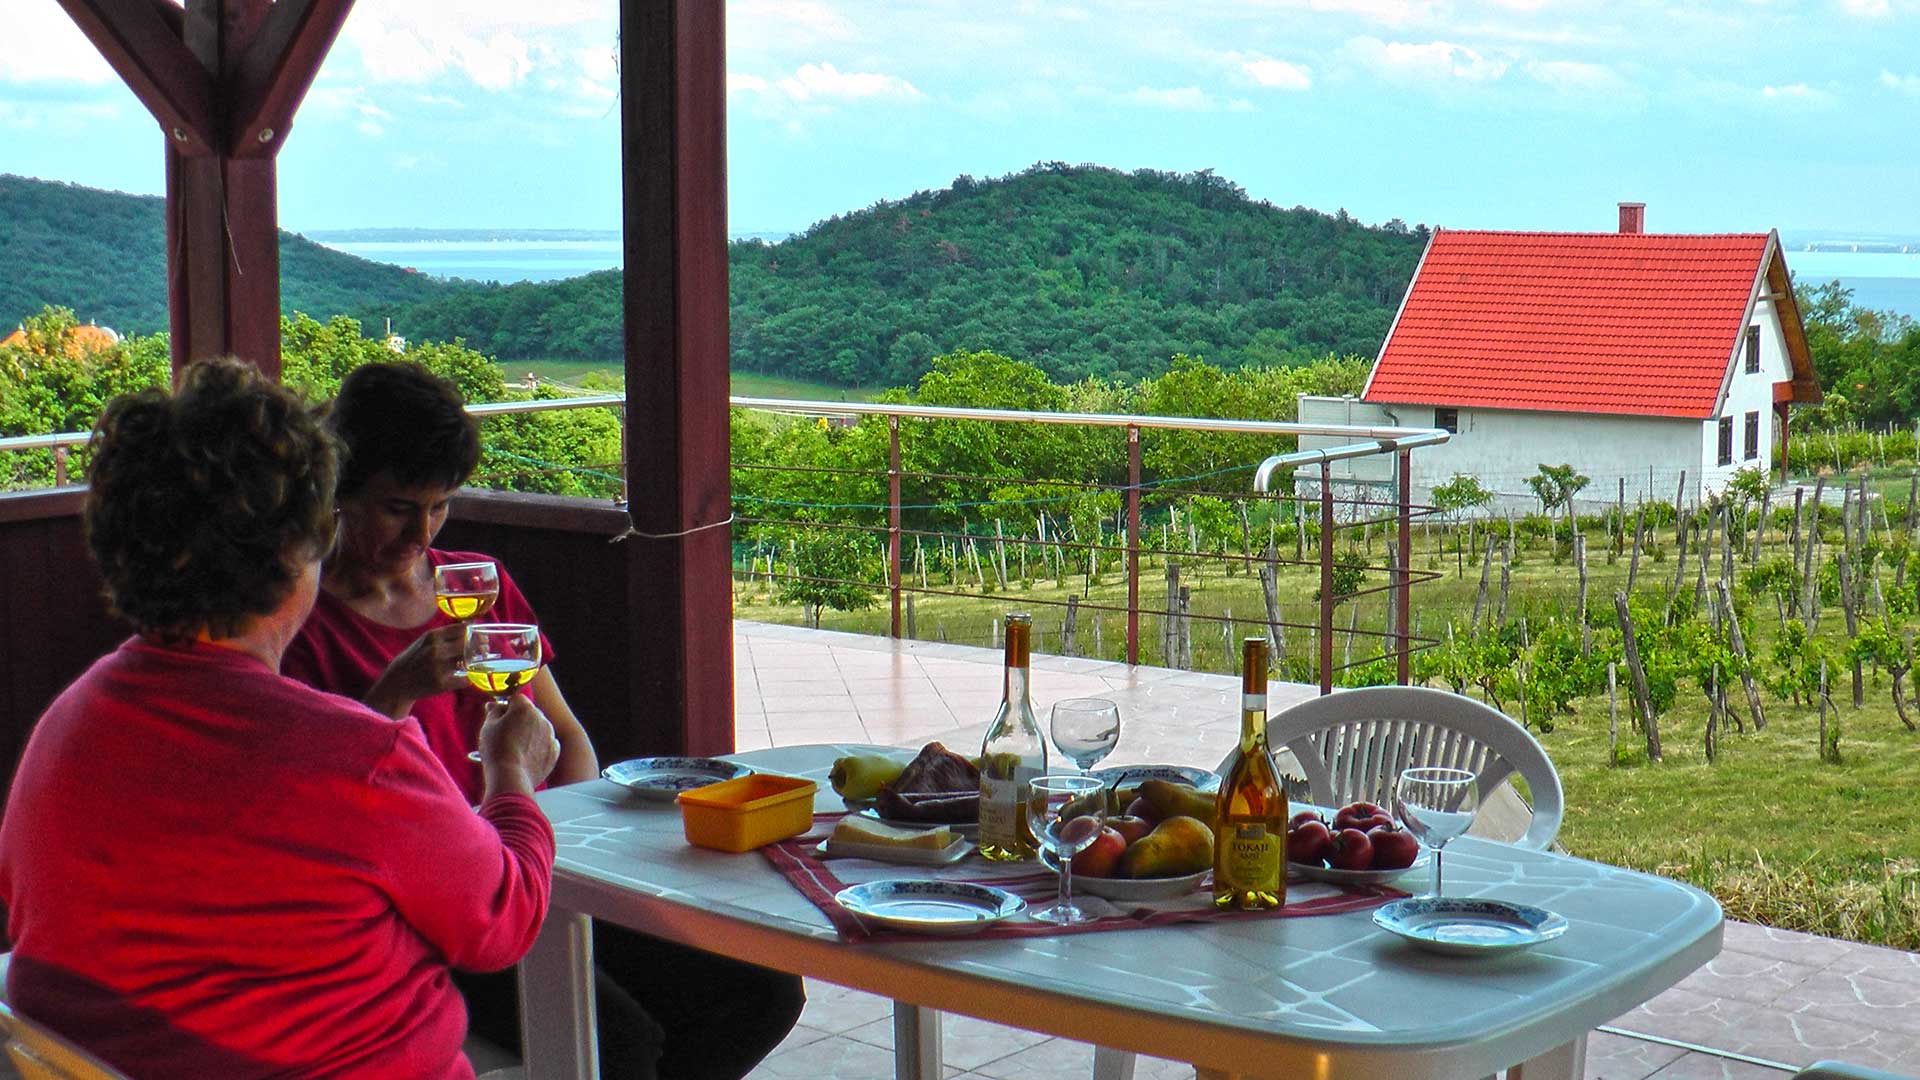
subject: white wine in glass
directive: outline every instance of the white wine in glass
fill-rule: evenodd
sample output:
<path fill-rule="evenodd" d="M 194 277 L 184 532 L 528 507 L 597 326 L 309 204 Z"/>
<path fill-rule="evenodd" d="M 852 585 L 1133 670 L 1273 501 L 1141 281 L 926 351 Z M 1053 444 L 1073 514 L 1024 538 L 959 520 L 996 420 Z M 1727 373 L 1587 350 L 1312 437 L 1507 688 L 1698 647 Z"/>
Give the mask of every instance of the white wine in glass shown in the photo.
<path fill-rule="evenodd" d="M 539 628 L 529 624 L 469 624 L 467 628 L 464 660 L 467 680 L 477 689 L 503 704 L 509 701 L 513 691 L 529 682 L 538 674 L 542 658 Z"/>
<path fill-rule="evenodd" d="M 442 564 L 434 569 L 435 602 L 438 609 L 448 618 L 464 622 L 474 619 L 489 610 L 497 599 L 499 587 L 496 565 L 492 562 Z"/>

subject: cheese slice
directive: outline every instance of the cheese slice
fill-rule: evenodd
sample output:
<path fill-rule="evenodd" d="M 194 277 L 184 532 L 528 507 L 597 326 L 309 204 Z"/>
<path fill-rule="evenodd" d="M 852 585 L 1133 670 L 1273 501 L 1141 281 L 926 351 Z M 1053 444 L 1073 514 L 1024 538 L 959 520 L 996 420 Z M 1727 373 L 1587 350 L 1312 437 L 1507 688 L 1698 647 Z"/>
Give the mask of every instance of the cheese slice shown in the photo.
<path fill-rule="evenodd" d="M 835 826 L 829 842 L 836 845 L 852 844 L 865 846 L 939 850 L 949 847 L 954 838 L 950 828 L 943 826 L 925 829 L 901 828 L 856 815 L 850 815 L 841 819 Z"/>

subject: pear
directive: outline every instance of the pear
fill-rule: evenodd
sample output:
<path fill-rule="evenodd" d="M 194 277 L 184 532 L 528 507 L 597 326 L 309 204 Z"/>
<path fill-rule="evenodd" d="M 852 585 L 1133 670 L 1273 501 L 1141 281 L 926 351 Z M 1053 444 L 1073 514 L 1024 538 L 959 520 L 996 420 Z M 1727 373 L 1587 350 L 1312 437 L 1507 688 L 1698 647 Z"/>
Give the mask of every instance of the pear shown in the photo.
<path fill-rule="evenodd" d="M 1190 816 L 1179 815 L 1165 819 L 1146 836 L 1128 847 L 1122 856 L 1119 869 L 1122 876 L 1129 878 L 1163 878 L 1198 873 L 1211 867 L 1213 862 L 1213 830 L 1203 821 Z"/>
<path fill-rule="evenodd" d="M 874 798 L 881 787 L 897 778 L 905 768 L 905 764 L 881 755 L 862 753 L 837 758 L 834 762 L 828 778 L 836 792 L 846 799 L 861 800 Z"/>
<path fill-rule="evenodd" d="M 1140 794 L 1154 806 L 1163 821 L 1178 816 L 1188 816 L 1204 822 L 1211 822 L 1215 815 L 1215 799 L 1213 795 L 1201 793 L 1191 785 L 1157 779 L 1149 779 L 1140 784 Z"/>

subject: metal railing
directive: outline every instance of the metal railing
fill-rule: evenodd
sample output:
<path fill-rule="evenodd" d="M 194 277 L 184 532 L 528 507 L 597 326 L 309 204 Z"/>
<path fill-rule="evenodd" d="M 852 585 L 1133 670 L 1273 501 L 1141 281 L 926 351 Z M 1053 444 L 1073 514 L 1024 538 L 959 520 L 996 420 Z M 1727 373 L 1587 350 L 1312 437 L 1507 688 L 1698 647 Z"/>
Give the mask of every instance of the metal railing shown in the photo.
<path fill-rule="evenodd" d="M 1270 585 L 1268 620 L 1231 620 L 1179 611 L 1180 619 L 1266 623 L 1277 631 L 1290 626 L 1317 634 L 1317 671 L 1322 692 L 1330 691 L 1336 667 L 1333 663 L 1334 615 L 1336 604 L 1386 590 L 1392 594 L 1387 629 L 1380 634 L 1349 628 L 1349 635 L 1377 636 L 1392 643 L 1397 681 L 1407 683 L 1411 653 L 1432 641 L 1416 641 L 1409 629 L 1410 586 L 1437 575 L 1411 568 L 1411 520 L 1430 510 L 1411 503 L 1409 456 L 1413 450 L 1448 440 L 1443 429 L 1115 414 L 1094 414 L 851 402 L 827 402 L 732 396 L 731 407 L 811 417 L 879 417 L 887 430 L 887 463 L 883 474 L 814 467 L 810 471 L 885 476 L 885 526 L 802 521 L 808 528 L 846 528 L 885 536 L 886 574 L 890 635 L 902 637 L 903 599 L 910 594 L 975 596 L 965 591 L 911 585 L 901 573 L 904 541 L 973 539 L 966 534 L 903 526 L 902 482 L 910 476 L 1003 484 L 1036 481 L 998 476 L 907 474 L 901 467 L 901 419 L 1061 425 L 1119 429 L 1125 433 L 1126 482 L 1114 485 L 1043 481 L 1094 490 L 1119 491 L 1125 499 L 1123 542 L 1114 545 L 1057 538 L 1046 543 L 1097 561 L 1102 554 L 1120 556 L 1126 568 L 1126 607 L 1042 600 L 1033 602 L 1092 611 L 1125 611 L 1127 663 L 1140 663 L 1141 557 L 1169 559 L 1228 559 L 1251 567 L 1255 559 L 1250 549 L 1235 557 L 1142 544 L 1140 517 L 1143 495 L 1213 495 L 1237 499 L 1301 501 L 1299 493 L 1271 491 L 1279 470 L 1319 465 L 1318 549 L 1313 559 L 1281 559 L 1270 548 L 1262 560 L 1270 565 L 1311 565 L 1319 568 L 1319 616 L 1314 624 L 1289 623 L 1273 617 Z M 1306 436 L 1354 440 L 1339 446 L 1274 455 L 1256 465 L 1252 492 L 1173 491 L 1144 482 L 1141 455 L 1142 431 L 1175 431 L 1285 437 Z M 1391 523 L 1397 528 L 1387 585 L 1335 595 L 1336 535 L 1341 531 Z M 1331 463 L 1380 453 L 1394 456 L 1397 496 L 1392 502 L 1337 497 Z M 468 405 L 469 413 L 481 417 L 584 408 L 625 409 L 621 394 Z M 88 442 L 88 432 L 0 438 L 0 452 L 45 449 L 54 451 L 56 483 L 65 483 L 65 450 Z M 741 517 L 742 524 L 781 524 L 780 518 Z M 1295 513 L 1301 537 L 1295 550 L 1304 556 L 1305 519 Z M 836 584 L 876 584 L 820 578 L 812 580 Z M 1344 521 L 1335 513 L 1339 505 L 1351 508 Z"/>

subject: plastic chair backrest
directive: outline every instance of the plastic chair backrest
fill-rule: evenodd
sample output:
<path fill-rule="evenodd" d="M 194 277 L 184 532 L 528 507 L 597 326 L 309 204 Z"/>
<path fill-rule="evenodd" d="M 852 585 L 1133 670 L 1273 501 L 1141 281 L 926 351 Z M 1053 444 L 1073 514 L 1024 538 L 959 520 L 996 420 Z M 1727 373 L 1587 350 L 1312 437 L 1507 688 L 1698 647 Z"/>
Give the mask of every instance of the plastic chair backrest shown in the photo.
<path fill-rule="evenodd" d="M 100 1061 L 64 1038 L 24 1018 L 4 1003 L 0 1003 L 0 1035 L 4 1035 L 6 1055 L 23 1080 L 130 1080 L 124 1074 Z"/>
<path fill-rule="evenodd" d="M 1269 718 L 1266 737 L 1272 750 L 1289 749 L 1299 761 L 1314 802 L 1333 808 L 1361 799 L 1390 806 L 1393 781 L 1403 769 L 1418 765 L 1447 766 L 1475 772 L 1483 799 L 1516 771 L 1527 785 L 1533 813 L 1526 833 L 1513 842 L 1520 847 L 1543 850 L 1554 842 L 1563 816 L 1563 793 L 1556 769 L 1531 734 L 1500 712 L 1470 698 L 1431 688 L 1390 686 L 1341 691 L 1306 701 Z M 1219 771 L 1224 777 L 1238 753 L 1237 747 L 1223 760 Z"/>

